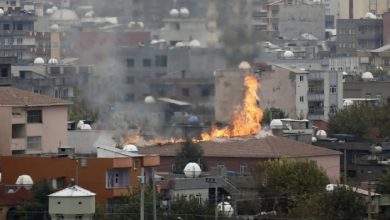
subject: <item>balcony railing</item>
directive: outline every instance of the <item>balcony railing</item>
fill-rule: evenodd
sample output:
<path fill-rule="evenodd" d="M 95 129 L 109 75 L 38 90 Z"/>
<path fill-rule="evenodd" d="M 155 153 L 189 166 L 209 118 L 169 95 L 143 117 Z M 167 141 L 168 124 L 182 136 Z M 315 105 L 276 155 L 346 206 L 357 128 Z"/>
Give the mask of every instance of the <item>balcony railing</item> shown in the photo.
<path fill-rule="evenodd" d="M 324 99 L 324 94 L 322 93 L 309 93 L 308 96 L 308 101 L 323 101 Z"/>
<path fill-rule="evenodd" d="M 13 140 L 12 138 L 11 145 L 11 150 L 25 150 L 26 148 L 26 139 L 24 138 L 14 138 Z"/>

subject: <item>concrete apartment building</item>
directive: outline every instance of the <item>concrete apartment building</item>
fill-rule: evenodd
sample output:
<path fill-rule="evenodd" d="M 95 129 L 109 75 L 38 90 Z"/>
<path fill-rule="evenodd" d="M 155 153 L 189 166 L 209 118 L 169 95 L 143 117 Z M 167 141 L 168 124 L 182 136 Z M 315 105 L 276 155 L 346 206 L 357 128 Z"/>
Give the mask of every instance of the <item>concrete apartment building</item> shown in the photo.
<path fill-rule="evenodd" d="M 264 109 L 273 107 L 283 109 L 291 118 L 298 119 L 320 120 L 327 121 L 330 113 L 334 112 L 338 109 L 342 107 L 343 88 L 342 81 L 342 73 L 340 72 L 315 69 L 307 69 L 301 68 L 291 65 L 273 64 L 271 70 L 265 71 L 260 73 L 260 81 L 261 85 L 260 96 L 260 106 Z"/>
<path fill-rule="evenodd" d="M 32 50 L 35 46 L 35 42 L 33 36 L 27 34 L 34 31 L 34 23 L 36 20 L 36 16 L 30 12 L 23 10 L 19 7 L 10 7 L 0 18 L 0 56 L 17 56 L 19 61 L 24 60 L 29 60 L 33 59 L 32 54 L 33 54 Z"/>
<path fill-rule="evenodd" d="M 0 119 L 2 123 L 0 125 L 0 155 L 31 154 L 52 153 L 57 152 L 59 147 L 67 145 L 67 125 L 68 107 L 71 103 L 67 101 L 46 96 L 10 87 L 0 87 Z"/>
<path fill-rule="evenodd" d="M 371 19 L 338 19 L 337 24 L 337 47 L 336 49 L 338 54 L 347 54 L 350 56 L 355 56 L 358 50 L 369 50 L 378 48 L 383 45 L 383 19 Z"/>
<path fill-rule="evenodd" d="M 254 2 L 252 12 L 252 23 L 254 32 L 269 39 L 281 36 L 287 39 L 302 39 L 302 34 L 307 33 L 314 35 L 318 39 L 325 39 L 325 12 L 326 5 L 298 0 L 294 1 L 290 0 L 279 1 L 275 0 L 269 0 L 262 2 Z"/>

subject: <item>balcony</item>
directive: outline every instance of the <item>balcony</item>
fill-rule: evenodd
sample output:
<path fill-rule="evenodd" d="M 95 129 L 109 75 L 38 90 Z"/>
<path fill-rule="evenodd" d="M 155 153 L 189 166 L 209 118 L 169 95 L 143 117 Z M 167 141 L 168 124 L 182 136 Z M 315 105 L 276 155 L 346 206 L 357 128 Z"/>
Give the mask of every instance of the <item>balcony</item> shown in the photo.
<path fill-rule="evenodd" d="M 120 197 L 128 195 L 130 191 L 130 188 L 114 188 L 109 190 L 113 191 L 112 192 L 112 196 L 115 197 Z"/>
<path fill-rule="evenodd" d="M 308 96 L 308 101 L 324 101 L 324 94 L 322 93 L 309 93 Z"/>
<path fill-rule="evenodd" d="M 11 140 L 11 151 L 14 150 L 25 150 L 26 148 L 26 139 L 24 138 L 15 138 Z"/>
<path fill-rule="evenodd" d="M 13 110 L 12 115 L 12 124 L 25 124 L 26 122 L 26 114 L 23 112 L 16 111 L 14 112 Z"/>

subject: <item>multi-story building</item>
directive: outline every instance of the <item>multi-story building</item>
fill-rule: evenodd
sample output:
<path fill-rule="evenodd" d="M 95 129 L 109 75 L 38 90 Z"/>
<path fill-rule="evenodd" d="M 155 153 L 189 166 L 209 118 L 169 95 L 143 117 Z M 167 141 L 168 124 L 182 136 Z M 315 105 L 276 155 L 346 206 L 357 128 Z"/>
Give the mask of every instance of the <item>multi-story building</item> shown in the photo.
<path fill-rule="evenodd" d="M 344 87 L 343 91 L 344 95 L 344 98 L 351 98 L 352 100 L 357 99 L 364 99 L 361 101 L 369 101 L 369 100 L 381 103 L 390 103 L 390 90 L 389 92 L 390 80 L 379 80 L 375 81 L 371 80 L 361 80 L 359 76 L 358 78 L 351 78 L 351 80 L 346 80 L 343 85 Z"/>
<path fill-rule="evenodd" d="M 307 35 L 309 34 L 315 37 L 315 39 L 321 40 L 325 40 L 325 9 L 324 5 L 320 4 L 312 4 L 308 5 L 304 4 L 283 4 L 279 6 L 279 35 L 285 39 L 304 39 L 306 34 Z"/>
<path fill-rule="evenodd" d="M 383 45 L 383 19 L 339 19 L 337 22 L 337 53 L 341 54 L 342 53 L 347 54 L 351 56 L 356 55 L 358 50 L 365 50 L 378 48 Z"/>
<path fill-rule="evenodd" d="M 347 56 L 344 56 L 340 57 L 330 57 L 329 60 L 329 70 L 331 71 L 346 72 L 343 74 L 348 75 L 360 75 L 368 70 L 370 65 L 368 57 L 359 57 L 361 56 L 353 57 Z"/>
<path fill-rule="evenodd" d="M 34 21 L 36 21 L 36 16 L 29 12 L 18 7 L 13 8 L 8 8 L 7 16 L 0 16 L 0 56 L 14 56 L 18 57 L 18 61 L 27 60 L 33 59 L 33 53 L 32 49 L 36 46 L 35 45 L 34 37 L 27 33 L 34 31 Z"/>
<path fill-rule="evenodd" d="M 330 71 L 319 69 L 300 68 L 293 66 L 274 64 L 271 71 L 265 71 L 260 73 L 260 81 L 262 85 L 260 93 L 260 106 L 264 109 L 273 107 L 282 109 L 292 118 L 298 119 L 321 120 L 327 121 L 330 113 L 334 112 L 338 109 L 342 107 L 343 88 L 342 83 L 342 72 Z"/>
<path fill-rule="evenodd" d="M 71 103 L 67 101 L 46 96 L 10 87 L 0 87 L 0 118 L 2 122 L 0 125 L 0 155 L 7 155 L 57 152 L 57 148 L 63 146 L 67 145 L 67 123 L 68 107 Z"/>
<path fill-rule="evenodd" d="M 90 66 L 82 66 L 70 64 L 65 64 L 51 63 L 53 64 L 28 66 L 11 66 L 9 63 L 10 69 L 10 74 L 6 77 L 0 77 L 0 86 L 9 86 L 57 98 L 72 100 L 76 98 L 80 95 L 77 91 L 80 91 L 88 82 L 93 72 L 92 67 Z"/>
<path fill-rule="evenodd" d="M 390 44 L 388 44 L 386 45 L 366 52 L 368 55 L 370 62 L 371 69 L 369 70 L 378 70 L 378 68 L 386 72 L 390 71 Z"/>
<path fill-rule="evenodd" d="M 9 184 L 14 184 L 18 176 L 23 174 L 28 173 L 34 182 L 49 181 L 55 189 L 61 189 L 66 187 L 73 183 L 90 190 L 96 193 L 96 202 L 102 207 L 112 210 L 119 201 L 133 189 L 139 186 L 137 180 L 137 176 L 145 175 L 146 184 L 150 183 L 152 168 L 160 164 L 159 155 L 146 155 L 124 152 L 124 157 L 106 157 L 102 158 L 90 157 L 77 158 L 61 157 L 19 156 L 4 156 L 0 157 L 0 162 L 2 177 L 2 183 Z M 118 152 L 117 155 L 122 154 Z"/>

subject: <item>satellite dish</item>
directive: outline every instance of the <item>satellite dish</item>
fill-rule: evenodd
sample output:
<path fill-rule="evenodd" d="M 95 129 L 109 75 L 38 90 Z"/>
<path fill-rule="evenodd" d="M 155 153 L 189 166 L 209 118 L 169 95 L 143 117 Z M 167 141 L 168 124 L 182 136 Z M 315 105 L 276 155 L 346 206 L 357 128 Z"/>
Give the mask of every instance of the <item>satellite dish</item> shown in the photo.
<path fill-rule="evenodd" d="M 279 119 L 273 119 L 270 124 L 271 129 L 283 129 L 283 124 L 281 120 Z"/>
<path fill-rule="evenodd" d="M 227 202 L 222 202 L 224 203 L 220 203 L 217 205 L 217 209 L 223 216 L 230 217 L 231 217 L 234 212 L 234 210 L 231 204 Z"/>
<path fill-rule="evenodd" d="M 200 175 L 202 171 L 200 167 L 197 163 L 191 162 L 187 164 L 184 169 L 184 173 L 187 178 L 196 178 L 200 176 L 198 175 Z"/>
<path fill-rule="evenodd" d="M 326 187 L 326 191 L 329 192 L 334 191 L 334 187 L 335 189 L 334 184 L 327 184 Z"/>
<path fill-rule="evenodd" d="M 138 149 L 135 145 L 131 144 L 127 144 L 123 146 L 123 150 L 125 151 L 132 152 L 138 152 Z"/>
<path fill-rule="evenodd" d="M 149 96 L 145 97 L 144 103 L 145 102 L 147 104 L 154 104 L 156 102 L 153 96 Z"/>

